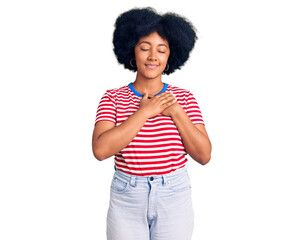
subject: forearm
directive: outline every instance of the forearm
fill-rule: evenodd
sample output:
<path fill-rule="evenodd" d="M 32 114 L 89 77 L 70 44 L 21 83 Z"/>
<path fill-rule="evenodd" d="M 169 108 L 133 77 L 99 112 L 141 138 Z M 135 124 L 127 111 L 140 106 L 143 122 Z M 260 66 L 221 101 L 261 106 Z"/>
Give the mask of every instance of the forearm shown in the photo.
<path fill-rule="evenodd" d="M 202 164 L 206 164 L 210 159 L 211 149 L 211 144 L 208 136 L 199 130 L 192 122 L 186 113 L 183 108 L 179 108 L 176 112 L 171 115 L 172 119 L 177 127 L 183 142 L 184 148 L 185 146 L 186 151 L 193 159 Z"/>
<path fill-rule="evenodd" d="M 123 123 L 118 126 L 108 130 L 102 133 L 97 139 L 94 144 L 94 148 L 96 149 L 99 154 L 99 160 L 103 160 L 117 153 L 127 146 L 133 139 L 144 125 L 148 118 L 144 112 L 140 110 L 137 111 L 123 122 Z"/>

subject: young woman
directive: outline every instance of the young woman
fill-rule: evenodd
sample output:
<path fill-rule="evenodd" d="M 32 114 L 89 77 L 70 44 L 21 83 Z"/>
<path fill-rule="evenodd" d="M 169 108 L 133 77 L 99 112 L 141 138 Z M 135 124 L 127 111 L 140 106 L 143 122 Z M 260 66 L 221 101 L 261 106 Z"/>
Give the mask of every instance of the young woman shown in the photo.
<path fill-rule="evenodd" d="M 207 134 L 199 107 L 193 95 L 190 91 L 162 82 L 162 74 L 169 74 L 180 68 L 187 60 L 197 38 L 192 24 L 186 19 L 176 14 L 172 13 L 161 15 L 151 8 L 131 9 L 117 17 L 113 39 L 114 51 L 118 60 L 125 68 L 136 72 L 136 78 L 134 82 L 124 86 L 106 91 L 99 104 L 97 112 L 92 142 L 94 156 L 101 161 L 114 155 L 115 171 L 111 185 L 110 200 L 107 218 L 107 240 L 190 240 L 193 231 L 194 217 L 191 195 L 190 181 L 186 167 L 188 153 L 196 161 L 203 165 L 209 162 L 211 151 L 211 144 Z"/>

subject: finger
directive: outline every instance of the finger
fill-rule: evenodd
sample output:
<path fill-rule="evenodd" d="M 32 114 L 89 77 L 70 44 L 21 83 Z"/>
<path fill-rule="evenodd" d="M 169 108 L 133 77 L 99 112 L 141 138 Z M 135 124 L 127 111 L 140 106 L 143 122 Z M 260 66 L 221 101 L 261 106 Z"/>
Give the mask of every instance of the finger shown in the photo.
<path fill-rule="evenodd" d="M 175 99 L 175 95 L 171 92 L 169 90 L 169 93 L 168 91 L 169 95 L 173 96 Z"/>
<path fill-rule="evenodd" d="M 167 102 L 163 104 L 164 109 L 169 107 L 178 101 L 175 100 L 177 99 L 173 99 L 173 100 Z"/>
<path fill-rule="evenodd" d="M 163 92 L 157 95 L 160 96 L 164 96 L 170 92 L 164 91 L 166 92 Z"/>
<path fill-rule="evenodd" d="M 174 96 L 170 94 L 166 94 L 166 95 L 161 97 L 160 100 L 164 102 L 171 101 L 175 99 L 175 97 Z"/>
<path fill-rule="evenodd" d="M 149 91 L 145 90 L 143 97 L 144 100 L 148 99 L 148 92 Z"/>
<path fill-rule="evenodd" d="M 168 100 L 166 99 L 161 102 L 161 106 L 163 109 L 167 108 L 172 105 L 176 102 L 175 99 Z"/>
<path fill-rule="evenodd" d="M 170 91 L 166 93 L 168 94 L 166 95 L 171 96 L 175 98 L 175 95 L 171 92 Z"/>
<path fill-rule="evenodd" d="M 170 92 L 166 92 L 168 91 L 164 92 L 156 96 L 159 96 L 159 98 L 165 98 L 169 96 L 173 96 L 174 95 Z"/>

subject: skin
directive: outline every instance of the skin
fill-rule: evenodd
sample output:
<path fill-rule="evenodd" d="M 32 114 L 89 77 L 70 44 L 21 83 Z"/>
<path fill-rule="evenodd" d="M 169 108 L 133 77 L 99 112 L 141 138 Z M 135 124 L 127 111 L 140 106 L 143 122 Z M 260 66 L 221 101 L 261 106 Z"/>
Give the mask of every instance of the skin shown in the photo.
<path fill-rule="evenodd" d="M 137 68 L 137 72 L 136 79 L 133 85 L 136 90 L 144 96 L 141 99 L 140 106 L 138 110 L 121 124 L 117 127 L 113 122 L 107 121 L 101 121 L 96 123 L 93 133 L 92 142 L 92 146 L 94 157 L 101 161 L 112 156 L 126 147 L 130 143 L 140 130 L 148 119 L 159 114 L 171 117 L 179 131 L 186 151 L 194 160 L 203 165 L 209 162 L 211 157 L 211 144 L 204 125 L 200 124 L 194 125 L 184 110 L 174 97 L 172 93 L 166 91 L 155 96 L 154 95 L 162 89 L 164 85 L 161 80 L 162 74 L 166 66 L 170 52 L 168 41 L 160 37 L 156 31 L 147 36 L 140 39 L 134 49 Z"/>

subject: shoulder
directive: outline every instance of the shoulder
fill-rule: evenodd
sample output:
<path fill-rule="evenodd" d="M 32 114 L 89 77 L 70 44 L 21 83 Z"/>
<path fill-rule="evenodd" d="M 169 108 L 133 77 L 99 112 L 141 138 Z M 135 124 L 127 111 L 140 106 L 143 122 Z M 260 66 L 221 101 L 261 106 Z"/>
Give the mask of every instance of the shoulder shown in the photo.
<path fill-rule="evenodd" d="M 106 90 L 105 95 L 112 96 L 110 97 L 115 97 L 123 95 L 129 92 L 129 88 L 128 85 L 124 85 L 124 86 L 118 88 L 114 88 Z"/>
<path fill-rule="evenodd" d="M 175 86 L 169 84 L 167 90 L 167 91 L 171 91 L 174 95 L 179 96 L 185 96 L 187 97 L 192 94 L 189 90 Z"/>

